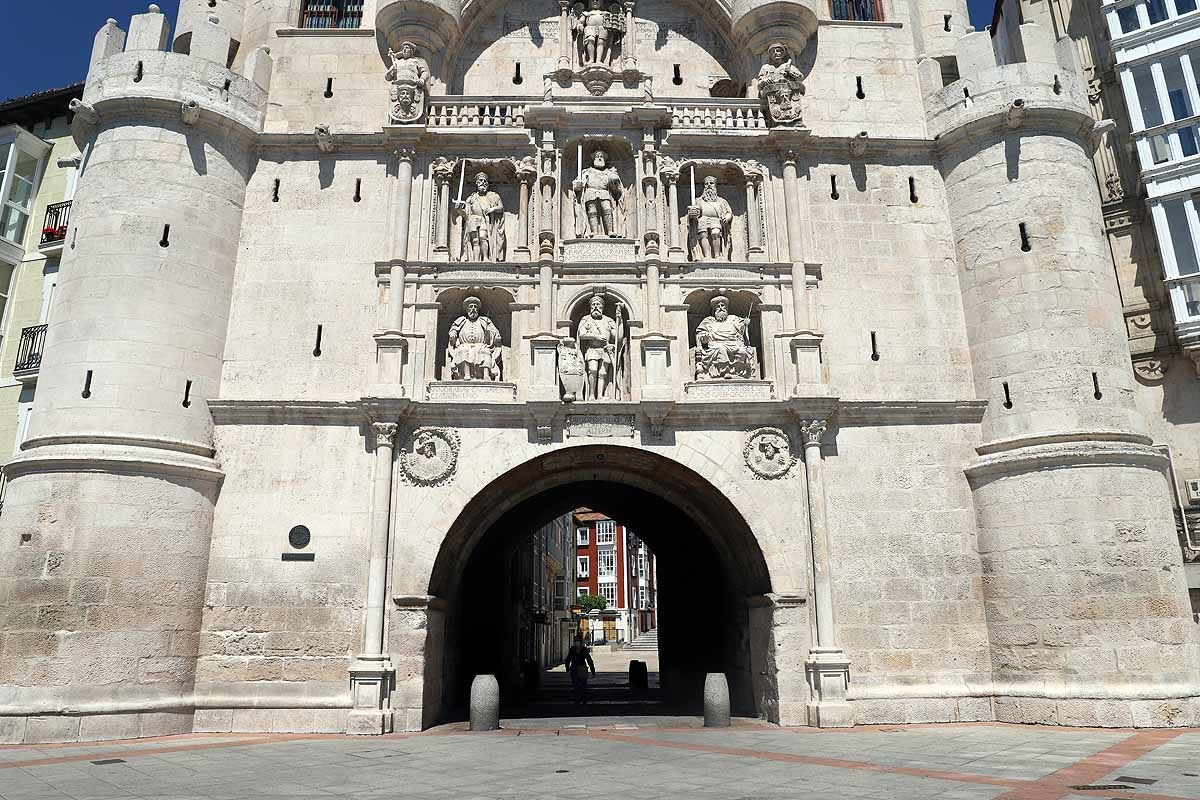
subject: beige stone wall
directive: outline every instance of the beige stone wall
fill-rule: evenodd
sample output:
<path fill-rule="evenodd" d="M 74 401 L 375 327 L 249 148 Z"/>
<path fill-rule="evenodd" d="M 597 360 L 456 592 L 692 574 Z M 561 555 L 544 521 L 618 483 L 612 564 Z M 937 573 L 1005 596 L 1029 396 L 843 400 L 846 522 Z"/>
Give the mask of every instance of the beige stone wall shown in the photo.
<path fill-rule="evenodd" d="M 961 463 L 971 458 L 976 426 L 961 424 L 842 427 L 836 433 L 836 456 L 825 459 L 838 637 L 855 666 L 851 688 L 858 723 L 906 721 L 988 719 L 991 669 L 971 490 L 963 474 L 944 468 L 947 463 Z"/>

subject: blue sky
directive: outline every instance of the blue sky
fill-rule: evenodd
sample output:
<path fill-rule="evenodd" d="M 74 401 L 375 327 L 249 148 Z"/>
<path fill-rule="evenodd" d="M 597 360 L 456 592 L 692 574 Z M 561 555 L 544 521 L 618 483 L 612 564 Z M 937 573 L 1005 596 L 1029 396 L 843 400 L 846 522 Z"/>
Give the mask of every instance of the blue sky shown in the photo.
<path fill-rule="evenodd" d="M 116 18 L 122 27 L 127 27 L 129 16 L 146 11 L 148 0 L 42 0 L 38 3 L 19 0 L 0 0 L 4 7 L 3 22 L 0 26 L 0 100 L 71 84 L 84 79 L 94 34 L 108 17 Z M 979 29 L 990 23 L 993 0 L 968 0 L 973 23 Z M 177 12 L 179 0 L 158 0 L 158 4 L 173 21 Z"/>

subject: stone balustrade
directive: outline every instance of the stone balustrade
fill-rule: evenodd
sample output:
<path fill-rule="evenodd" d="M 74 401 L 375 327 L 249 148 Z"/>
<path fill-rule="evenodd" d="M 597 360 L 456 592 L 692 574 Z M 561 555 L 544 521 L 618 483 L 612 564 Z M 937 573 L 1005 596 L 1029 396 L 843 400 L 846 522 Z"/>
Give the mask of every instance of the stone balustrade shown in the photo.
<path fill-rule="evenodd" d="M 502 127 L 524 127 L 525 103 L 518 100 L 505 101 L 487 97 L 445 97 L 431 99 L 427 125 L 431 128 L 479 128 Z"/>

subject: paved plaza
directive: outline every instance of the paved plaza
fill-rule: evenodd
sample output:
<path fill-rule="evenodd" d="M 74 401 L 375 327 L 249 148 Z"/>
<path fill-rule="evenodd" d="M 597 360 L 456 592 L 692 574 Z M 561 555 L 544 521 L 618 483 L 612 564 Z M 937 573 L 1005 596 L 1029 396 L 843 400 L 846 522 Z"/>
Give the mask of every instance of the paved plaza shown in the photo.
<path fill-rule="evenodd" d="M 862 728 L 846 731 L 787 729 L 741 720 L 732 729 L 706 730 L 693 718 L 594 719 L 569 723 L 507 721 L 503 731 L 472 735 L 456 724 L 421 733 L 369 738 L 334 735 L 192 735 L 110 743 L 0 747 L 0 797 L 4 800 L 128 798 L 241 800 L 245 798 L 421 798 L 559 800 L 567 797 L 777 799 L 905 798 L 915 800 L 1081 800 L 1088 797 L 1157 800 L 1200 797 L 1200 729 L 1116 730 L 1050 728 L 986 723 Z"/>

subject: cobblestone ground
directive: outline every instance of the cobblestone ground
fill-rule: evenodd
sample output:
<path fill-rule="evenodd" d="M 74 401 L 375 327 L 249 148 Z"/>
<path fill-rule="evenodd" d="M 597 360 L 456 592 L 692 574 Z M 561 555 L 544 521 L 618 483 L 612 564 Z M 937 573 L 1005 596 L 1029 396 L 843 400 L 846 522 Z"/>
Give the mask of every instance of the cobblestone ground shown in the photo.
<path fill-rule="evenodd" d="M 560 800 L 567 797 L 763 799 L 884 798 L 978 800 L 1080 800 L 1087 798 L 1154 800 L 1200 797 L 1200 730 L 1093 730 L 986 724 L 887 726 L 830 732 L 778 728 L 747 721 L 725 730 L 704 730 L 688 718 L 644 720 L 629 718 L 566 723 L 509 721 L 502 732 L 469 735 L 456 725 L 418 734 L 371 738 L 338 736 L 196 735 L 137 741 L 75 745 L 0 747 L 0 796 L 6 800 L 42 798 L 181 798 L 212 799 L 353 797 Z"/>

